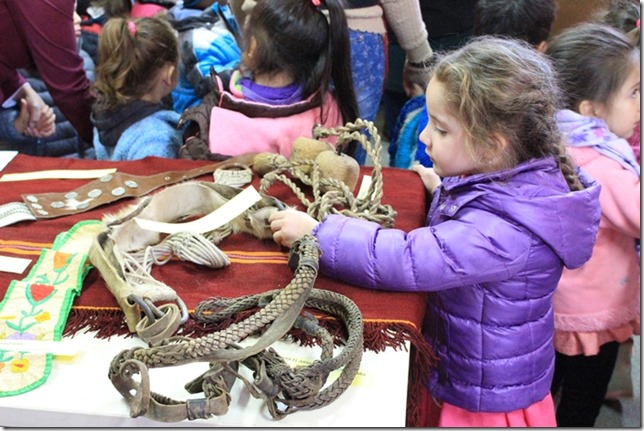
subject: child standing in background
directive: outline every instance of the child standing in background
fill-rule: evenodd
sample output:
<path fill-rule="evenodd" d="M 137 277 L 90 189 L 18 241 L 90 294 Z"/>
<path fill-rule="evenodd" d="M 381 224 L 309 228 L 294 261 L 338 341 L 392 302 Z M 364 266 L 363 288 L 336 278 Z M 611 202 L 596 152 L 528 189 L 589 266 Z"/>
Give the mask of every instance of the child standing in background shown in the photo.
<path fill-rule="evenodd" d="M 611 0 L 605 9 L 599 11 L 598 16 L 598 20 L 615 28 L 625 33 L 632 43 L 637 47 L 641 47 L 641 29 L 640 24 L 641 13 L 639 0 Z M 638 163 L 640 163 L 641 132 L 640 128 L 641 120 L 637 125 L 632 135 L 627 139 L 633 150 Z"/>
<path fill-rule="evenodd" d="M 116 17 L 108 20 L 101 33 L 98 47 L 100 62 L 96 69 L 96 80 L 94 84 L 97 100 L 93 108 L 92 117 L 95 126 L 94 143 L 97 159 L 122 160 L 133 160 L 151 156 L 176 158 L 182 141 L 182 130 L 176 128 L 181 114 L 172 110 L 171 105 L 164 105 L 163 101 L 177 85 L 179 56 L 177 36 L 165 18 L 150 17 L 133 20 Z"/>
<path fill-rule="evenodd" d="M 312 136 L 312 129 L 317 124 L 327 127 L 336 127 L 357 119 L 358 111 L 351 73 L 349 32 L 344 11 L 338 0 L 322 0 L 328 11 L 328 19 L 320 8 L 321 0 L 263 0 L 254 6 L 244 22 L 241 67 L 237 70 L 216 75 L 213 90 L 215 105 L 209 113 L 208 147 L 211 154 L 234 156 L 245 153 L 268 151 L 290 157 L 293 141 L 300 136 Z M 190 119 L 193 111 L 187 109 L 181 120 Z M 199 133 L 202 140 L 206 131 L 202 128 Z M 187 138 L 186 145 L 195 145 L 189 141 L 194 135 Z"/>
<path fill-rule="evenodd" d="M 564 108 L 556 116 L 572 158 L 600 183 L 601 224 L 590 260 L 580 268 L 565 270 L 554 297 L 557 359 L 552 391 L 561 390 L 561 401 L 557 411 L 558 426 L 592 427 L 599 412 L 615 365 L 619 344 L 640 332 L 640 266 L 636 243 L 640 236 L 640 168 L 632 150 L 627 141 L 640 119 L 640 51 L 620 31 L 602 24 L 585 23 L 564 31 L 552 40 L 546 53 L 554 62 L 565 95 Z"/>
<path fill-rule="evenodd" d="M 427 83 L 426 78 L 427 73 L 425 65 L 431 61 L 433 52 L 428 40 L 427 32 L 420 5 L 418 0 L 343 0 L 342 5 L 346 15 L 350 34 L 351 68 L 360 119 L 375 122 L 380 107 L 387 78 L 387 70 L 391 71 L 391 65 L 388 58 L 388 48 L 390 41 L 389 26 L 396 37 L 397 42 L 404 48 L 404 66 L 402 72 L 403 87 L 407 88 L 414 83 L 425 89 Z M 256 4 L 256 0 L 228 0 L 238 21 L 242 22 Z M 359 145 L 352 156 L 362 165 L 366 162 L 366 151 Z M 461 11 L 462 7 L 455 13 L 455 17 Z M 323 10 L 325 5 L 320 3 Z"/>
<path fill-rule="evenodd" d="M 422 180 L 433 196 L 426 226 L 409 232 L 384 228 L 373 222 L 331 214 L 319 222 L 302 212 L 290 209 L 275 213 L 270 220 L 276 243 L 288 246 L 305 234 L 315 235 L 321 247 L 320 269 L 323 273 L 369 289 L 429 292 L 423 333 L 439 360 L 427 383 L 427 390 L 442 406 L 438 425 L 487 427 L 528 426 L 538 427 L 555 426 L 554 404 L 550 392 L 555 360 L 552 297 L 564 266 L 576 269 L 590 258 L 599 221 L 599 186 L 573 166 L 563 146 L 554 117 L 559 96 L 556 79 L 548 61 L 532 47 L 520 41 L 483 36 L 440 58 L 431 73 L 425 96 L 430 122 L 421 135 L 435 168 L 417 168 Z M 435 401 L 428 397 L 428 411 Z"/>

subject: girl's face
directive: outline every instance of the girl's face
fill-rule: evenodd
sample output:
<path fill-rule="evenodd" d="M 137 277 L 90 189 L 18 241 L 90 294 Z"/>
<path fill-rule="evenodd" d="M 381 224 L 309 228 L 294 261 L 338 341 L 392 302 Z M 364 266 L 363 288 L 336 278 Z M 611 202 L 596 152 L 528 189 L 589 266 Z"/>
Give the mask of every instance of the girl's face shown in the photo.
<path fill-rule="evenodd" d="M 472 158 L 466 147 L 467 137 L 464 129 L 459 120 L 449 112 L 445 95 L 445 85 L 433 78 L 428 85 L 426 92 L 426 103 L 429 120 L 427 125 L 420 135 L 421 142 L 427 146 L 425 151 L 432 161 L 435 172 L 442 177 L 468 175 L 479 171 L 480 164 Z"/>
<path fill-rule="evenodd" d="M 607 103 L 598 105 L 596 110 L 597 116 L 605 121 L 609 129 L 618 136 L 622 138 L 627 139 L 631 137 L 637 124 L 640 120 L 640 66 L 638 61 L 636 65 L 634 64 L 624 83 Z"/>

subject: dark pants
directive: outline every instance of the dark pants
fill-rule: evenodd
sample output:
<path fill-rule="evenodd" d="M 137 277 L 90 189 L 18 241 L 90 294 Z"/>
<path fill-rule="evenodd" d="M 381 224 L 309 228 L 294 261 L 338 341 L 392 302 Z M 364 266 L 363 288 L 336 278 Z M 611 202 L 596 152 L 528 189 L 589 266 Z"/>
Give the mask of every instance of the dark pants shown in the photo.
<path fill-rule="evenodd" d="M 551 390 L 553 398 L 560 388 L 562 392 L 559 405 L 556 414 L 557 423 L 558 427 L 593 427 L 601 407 L 615 366 L 619 346 L 619 342 L 612 342 L 602 345 L 597 355 L 592 356 L 576 355 L 572 357 L 556 352 L 555 370 Z"/>

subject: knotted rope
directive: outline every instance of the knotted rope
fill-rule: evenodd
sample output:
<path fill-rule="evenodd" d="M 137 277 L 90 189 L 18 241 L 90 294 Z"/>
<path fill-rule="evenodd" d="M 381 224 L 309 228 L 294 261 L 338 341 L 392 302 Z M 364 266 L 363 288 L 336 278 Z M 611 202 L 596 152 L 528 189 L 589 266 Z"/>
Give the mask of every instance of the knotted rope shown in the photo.
<path fill-rule="evenodd" d="M 260 193 L 265 193 L 275 181 L 280 181 L 290 188 L 298 198 L 310 216 L 320 221 L 328 214 L 341 214 L 349 217 L 366 219 L 380 224 L 385 227 L 392 227 L 395 219 L 396 213 L 391 206 L 381 204 L 383 189 L 382 166 L 380 162 L 382 147 L 377 129 L 372 122 L 361 119 L 357 119 L 355 123 L 348 123 L 343 126 L 335 128 L 328 128 L 316 127 L 313 134 L 316 139 L 337 136 L 336 147 L 342 147 L 353 140 L 359 142 L 373 162 L 372 179 L 367 192 L 364 196 L 355 197 L 350 189 L 341 181 L 331 178 L 320 178 L 320 170 L 318 164 L 313 160 L 300 160 L 290 161 L 282 157 L 276 157 L 274 163 L 274 169 L 263 176 L 260 182 Z M 305 194 L 292 178 L 312 188 L 313 200 L 308 200 Z M 303 170 L 302 167 L 311 167 Z"/>

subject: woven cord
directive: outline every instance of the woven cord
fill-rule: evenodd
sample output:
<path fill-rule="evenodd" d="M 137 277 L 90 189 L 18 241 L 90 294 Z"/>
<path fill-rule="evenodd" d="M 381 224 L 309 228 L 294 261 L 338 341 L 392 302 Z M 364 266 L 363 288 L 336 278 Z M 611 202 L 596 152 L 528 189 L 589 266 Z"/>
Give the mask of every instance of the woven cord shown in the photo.
<path fill-rule="evenodd" d="M 222 365 L 229 375 L 240 377 L 229 365 L 241 361 L 256 371 L 265 370 L 267 379 L 263 385 L 243 380 L 253 396 L 259 396 L 266 400 L 269 411 L 274 418 L 279 418 L 298 410 L 319 408 L 333 401 L 349 387 L 358 370 L 363 350 L 363 325 L 361 313 L 354 303 L 342 295 L 313 288 L 318 269 L 319 249 L 314 237 L 306 236 L 294 244 L 288 262 L 295 270 L 293 279 L 284 289 L 222 301 L 208 300 L 198 305 L 196 312 L 197 319 L 209 321 L 254 307 L 261 307 L 259 311 L 225 329 L 197 339 L 182 337 L 171 337 L 156 346 L 147 348 L 139 347 L 122 351 L 112 361 L 108 375 L 113 384 L 130 404 L 130 416 L 135 417 L 141 415 L 166 422 L 209 417 L 214 414 L 223 414 L 227 408 L 209 401 L 211 396 L 217 395 L 217 401 L 229 402 L 228 391 L 232 383 L 223 384 Z M 184 403 L 150 392 L 148 368 L 180 365 L 197 361 L 207 361 L 211 363 L 210 371 L 187 385 L 192 393 L 199 392 L 199 382 L 207 398 L 202 402 L 186 402 L 186 408 L 174 408 Z M 322 360 L 298 370 L 290 369 L 272 349 L 265 350 L 273 343 L 284 336 L 294 325 L 321 339 L 323 344 Z M 299 314 L 304 306 L 313 307 L 337 316 L 346 324 L 349 335 L 345 348 L 337 357 L 333 357 L 333 338 L 309 316 Z M 240 348 L 235 344 L 251 335 L 261 333 L 258 340 L 252 347 Z M 330 372 L 342 367 L 341 377 L 321 391 Z M 205 377 L 213 374 L 216 367 L 218 379 Z M 139 382 L 132 377 L 136 374 L 140 375 Z M 225 310 L 212 312 L 223 305 Z M 149 408 L 151 403 L 155 403 L 155 408 Z M 279 405 L 287 406 L 281 411 Z"/>
<path fill-rule="evenodd" d="M 362 197 L 356 198 L 346 184 L 336 179 L 328 178 L 320 178 L 318 165 L 312 160 L 287 161 L 283 160 L 275 166 L 274 170 L 265 174 L 260 181 L 260 193 L 265 193 L 277 181 L 281 182 L 291 189 L 305 208 L 309 215 L 319 221 L 329 214 L 341 214 L 349 217 L 366 219 L 377 223 L 385 227 L 392 227 L 397 214 L 390 205 L 382 205 L 383 188 L 382 165 L 380 161 L 382 147 L 379 134 L 373 122 L 359 119 L 354 123 L 348 123 L 342 127 L 332 128 L 325 128 L 317 127 L 314 131 L 314 138 L 327 138 L 333 136 L 337 137 L 337 146 L 340 147 L 351 141 L 357 141 L 364 149 L 373 162 L 372 181 L 366 194 Z M 303 184 L 312 188 L 313 200 L 308 200 L 300 188 L 292 178 L 297 179 Z M 310 174 L 306 175 L 300 167 L 310 165 Z"/>

